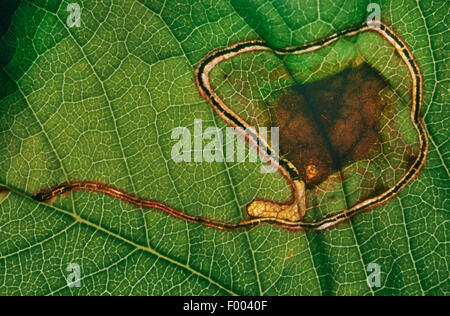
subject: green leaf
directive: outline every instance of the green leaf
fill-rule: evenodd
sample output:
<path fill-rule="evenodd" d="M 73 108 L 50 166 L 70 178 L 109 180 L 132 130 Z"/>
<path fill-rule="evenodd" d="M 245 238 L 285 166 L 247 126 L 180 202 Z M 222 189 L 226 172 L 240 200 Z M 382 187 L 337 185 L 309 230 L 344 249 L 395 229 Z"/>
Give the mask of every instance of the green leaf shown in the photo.
<path fill-rule="evenodd" d="M 280 174 L 260 174 L 260 163 L 175 163 L 171 158 L 171 130 L 183 125 L 193 132 L 194 119 L 202 119 L 204 127 L 217 126 L 224 130 L 226 125 L 199 95 L 194 82 L 194 69 L 201 59 L 212 50 L 245 40 L 261 38 L 274 47 L 304 43 L 360 23 L 366 18 L 368 1 L 243 0 L 189 1 L 78 1 L 81 8 L 81 27 L 67 27 L 69 1 L 22 1 L 14 13 L 9 30 L 0 38 L 0 185 L 5 188 L 0 190 L 0 295 L 432 295 L 449 295 L 448 238 L 449 183 L 448 102 L 448 10 L 448 1 L 380 0 L 381 18 L 409 45 L 423 72 L 425 96 L 423 114 L 429 134 L 430 146 L 426 167 L 418 178 L 390 202 L 325 232 L 287 232 L 277 227 L 265 225 L 243 232 L 222 232 L 196 224 L 190 224 L 157 211 L 144 210 L 106 196 L 90 192 L 74 192 L 45 205 L 30 198 L 34 192 L 67 181 L 85 180 L 100 181 L 142 197 L 159 201 L 190 214 L 230 221 L 243 220 L 245 204 L 257 197 L 280 201 L 290 198 L 290 189 Z M 370 288 L 367 283 L 370 263 L 379 264 L 381 271 L 381 286 Z M 80 265 L 81 287 L 68 287 L 69 264 Z M 345 201 L 330 201 L 320 207 L 337 211 Z M 299 76 L 305 75 L 293 60 L 285 66 Z M 361 37 L 356 44 L 362 49 L 372 44 L 372 39 Z M 350 192 L 343 192 L 344 196 L 354 200 Z"/>

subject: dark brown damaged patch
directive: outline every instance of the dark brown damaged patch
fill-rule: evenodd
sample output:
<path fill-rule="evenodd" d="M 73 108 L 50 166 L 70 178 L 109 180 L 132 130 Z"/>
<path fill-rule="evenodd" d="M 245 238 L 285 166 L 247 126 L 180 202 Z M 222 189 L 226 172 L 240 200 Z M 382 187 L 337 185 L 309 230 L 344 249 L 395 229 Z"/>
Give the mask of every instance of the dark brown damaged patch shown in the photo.
<path fill-rule="evenodd" d="M 387 85 L 382 77 L 366 64 L 353 68 L 349 68 L 336 75 L 305 85 L 299 85 L 292 87 L 278 99 L 276 105 L 272 110 L 273 125 L 279 127 L 280 135 L 280 152 L 296 166 L 309 188 L 325 180 L 332 173 L 340 169 L 351 162 L 368 158 L 380 142 L 378 124 L 384 104 L 378 93 Z"/>

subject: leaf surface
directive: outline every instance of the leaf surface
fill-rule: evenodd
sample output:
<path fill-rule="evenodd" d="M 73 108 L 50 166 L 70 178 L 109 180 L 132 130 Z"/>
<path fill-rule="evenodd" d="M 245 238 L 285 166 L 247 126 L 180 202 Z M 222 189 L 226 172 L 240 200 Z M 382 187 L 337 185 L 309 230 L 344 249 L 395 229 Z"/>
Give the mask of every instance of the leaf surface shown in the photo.
<path fill-rule="evenodd" d="M 175 163 L 171 158 L 171 131 L 178 126 L 188 127 L 193 132 L 194 119 L 202 119 L 204 128 L 215 126 L 225 130 L 226 125 L 199 95 L 195 87 L 193 71 L 203 56 L 215 49 L 245 40 L 262 38 L 275 47 L 304 43 L 360 23 L 366 18 L 368 1 L 264 1 L 260 0 L 212 1 L 82 1 L 81 28 L 69 28 L 66 23 L 68 1 L 22 1 L 13 16 L 10 28 L 0 39 L 0 184 L 12 192 L 0 194 L 0 295 L 84 295 L 88 294 L 141 295 L 449 295 L 448 240 L 449 181 L 448 104 L 448 13 L 450 7 L 446 1 L 381 0 L 381 20 L 392 27 L 409 45 L 423 72 L 425 95 L 423 114 L 430 137 L 430 148 L 426 167 L 418 178 L 389 203 L 325 232 L 287 232 L 274 226 L 263 226 L 247 231 L 231 233 L 187 223 L 155 211 L 146 211 L 100 194 L 78 192 L 59 198 L 50 204 L 38 203 L 29 197 L 38 190 L 66 181 L 85 180 L 101 181 L 139 196 L 160 201 L 191 214 L 232 221 L 244 218 L 244 206 L 255 197 L 284 201 L 290 197 L 289 187 L 278 173 L 261 175 L 259 163 Z M 81 287 L 67 287 L 67 268 L 73 262 L 81 267 Z M 369 288 L 366 281 L 370 273 L 367 268 L 370 263 L 380 264 L 382 287 Z M 369 37 L 360 44 L 371 45 Z M 323 205 L 335 209 L 342 205 Z"/>

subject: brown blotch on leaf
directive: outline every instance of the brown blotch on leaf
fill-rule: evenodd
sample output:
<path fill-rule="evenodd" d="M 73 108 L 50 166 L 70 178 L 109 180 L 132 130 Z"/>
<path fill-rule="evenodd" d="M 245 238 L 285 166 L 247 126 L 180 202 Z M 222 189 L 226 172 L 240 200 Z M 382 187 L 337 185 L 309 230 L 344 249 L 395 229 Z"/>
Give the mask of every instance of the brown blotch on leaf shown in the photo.
<path fill-rule="evenodd" d="M 386 83 L 380 75 L 365 63 L 357 67 L 348 68 L 338 74 L 309 84 L 292 86 L 286 93 L 281 95 L 271 112 L 273 125 L 279 127 L 280 137 L 280 153 L 295 165 L 308 187 L 312 187 L 323 181 L 331 174 L 352 162 L 370 157 L 371 153 L 375 150 L 380 142 L 379 131 L 379 121 L 384 105 L 379 93 L 382 89 L 386 87 Z"/>

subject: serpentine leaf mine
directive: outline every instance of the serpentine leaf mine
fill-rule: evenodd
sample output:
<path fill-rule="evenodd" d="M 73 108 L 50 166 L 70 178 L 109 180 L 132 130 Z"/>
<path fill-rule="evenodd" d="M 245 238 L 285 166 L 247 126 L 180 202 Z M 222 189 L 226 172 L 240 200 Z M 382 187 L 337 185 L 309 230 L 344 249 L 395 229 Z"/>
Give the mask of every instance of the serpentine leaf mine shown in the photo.
<path fill-rule="evenodd" d="M 418 176 L 425 163 L 428 150 L 428 140 L 425 127 L 420 114 L 423 100 L 423 79 L 417 63 L 404 41 L 389 27 L 382 23 L 378 26 L 364 24 L 341 30 L 313 42 L 277 49 L 272 48 L 262 40 L 246 41 L 212 51 L 203 58 L 195 70 L 195 80 L 199 93 L 225 122 L 242 133 L 251 146 L 255 147 L 272 162 L 285 177 L 290 185 L 292 193 L 291 200 L 283 203 L 257 199 L 248 204 L 246 210 L 249 217 L 239 222 L 225 222 L 203 217 L 193 216 L 160 202 L 144 199 L 104 183 L 87 180 L 62 183 L 34 194 L 34 199 L 46 203 L 62 195 L 77 191 L 88 191 L 101 193 L 145 209 L 156 209 L 187 221 L 226 231 L 248 229 L 265 223 L 275 225 L 288 230 L 323 230 L 336 225 L 359 213 L 388 202 Z M 390 85 L 367 63 L 348 68 L 335 75 L 308 83 L 292 86 L 285 90 L 270 109 L 270 122 L 280 128 L 280 142 L 281 154 L 278 160 L 273 158 L 273 148 L 256 132 L 247 128 L 251 125 L 240 114 L 233 111 L 234 105 L 225 102 L 211 82 L 211 74 L 218 65 L 239 56 L 264 52 L 273 54 L 281 58 L 312 53 L 326 48 L 335 43 L 366 33 L 378 34 L 389 45 L 406 68 L 410 82 L 410 123 L 417 136 L 417 153 L 407 156 L 407 166 L 401 176 L 393 178 L 389 184 L 374 185 L 371 193 L 345 209 L 317 220 L 308 221 L 304 219 L 307 212 L 308 192 L 344 167 L 363 159 L 371 159 L 377 152 L 382 141 L 380 121 L 383 117 L 386 105 L 379 95 Z M 222 80 L 228 80 L 230 76 L 224 75 Z"/>

